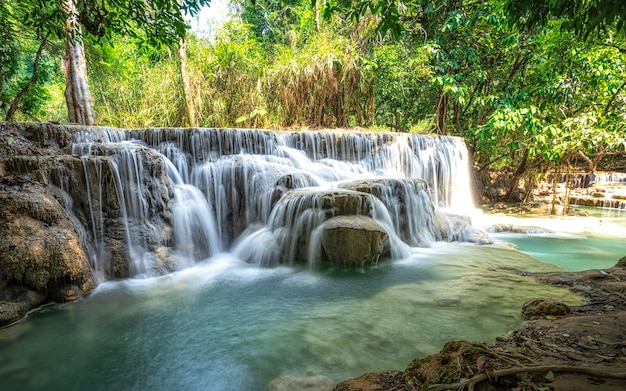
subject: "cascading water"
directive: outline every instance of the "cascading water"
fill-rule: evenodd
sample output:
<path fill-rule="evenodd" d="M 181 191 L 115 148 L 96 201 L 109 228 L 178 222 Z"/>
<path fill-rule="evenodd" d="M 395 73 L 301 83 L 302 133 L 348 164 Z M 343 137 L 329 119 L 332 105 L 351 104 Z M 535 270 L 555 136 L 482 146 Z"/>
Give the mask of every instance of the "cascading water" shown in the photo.
<path fill-rule="evenodd" d="M 610 209 L 626 210 L 626 173 L 621 173 L 609 172 L 607 173 L 597 173 L 579 174 L 570 176 L 566 175 L 561 175 L 558 182 L 564 192 L 566 182 L 569 189 L 569 204 L 579 206 L 587 206 Z"/>
<path fill-rule="evenodd" d="M 461 236 L 448 235 L 448 219 L 436 217 L 438 208 L 465 212 L 472 207 L 467 150 L 462 140 L 457 138 L 394 134 L 324 132 L 282 132 L 224 129 L 151 129 L 136 131 L 120 131 L 99 128 L 78 134 L 73 153 L 87 155 L 98 149 L 115 158 L 109 161 L 123 219 L 131 276 L 151 275 L 154 247 L 170 244 L 177 259 L 174 268 L 186 267 L 230 248 L 249 262 L 263 265 L 290 264 L 298 261 L 314 263 L 316 257 L 320 227 L 329 218 L 346 215 L 363 215 L 381 222 L 391 239 L 390 255 L 394 257 L 406 256 L 408 246 L 427 246 L 438 240 L 458 240 Z M 146 146 L 163 160 L 165 176 L 155 179 L 174 189 L 168 217 L 160 217 L 171 226 L 171 243 L 150 244 L 149 234 L 155 230 L 141 231 L 134 227 L 161 226 L 153 223 L 149 195 L 154 190 L 146 187 L 144 176 Z M 99 211 L 92 207 L 92 231 L 96 242 L 100 242 Z"/>
<path fill-rule="evenodd" d="M 26 157 L 15 161 L 13 171 L 47 176 L 52 184 L 63 189 L 63 203 L 86 230 L 78 234 L 94 251 L 94 268 L 103 276 L 97 289 L 86 300 L 46 307 L 11 327 L 0 329 L 0 389 L 40 390 L 47 389 L 82 390 L 86 389 L 217 390 L 256 391 L 296 376 L 308 384 L 321 378 L 329 391 L 338 382 L 371 371 L 401 369 L 417 356 L 435 353 L 449 340 L 489 341 L 521 325 L 520 308 L 530 297 L 551 297 L 573 305 L 581 301 L 564 287 L 539 285 L 527 272 L 560 270 L 502 244 L 478 246 L 447 242 L 468 238 L 469 217 L 459 216 L 470 206 L 467 152 L 461 139 L 400 134 L 279 132 L 247 130 L 190 129 L 155 129 L 136 131 L 93 128 L 76 134 L 73 156 L 54 156 L 45 164 Z M 309 267 L 328 256 L 328 234 L 352 229 L 351 224 L 361 224 L 384 250 L 369 257 L 374 267 Z M 573 253 L 603 252 L 608 246 L 604 239 L 590 251 L 582 234 L 546 243 L 547 251 L 560 260 L 573 258 Z M 622 256 L 623 233 L 611 246 Z M 609 267 L 618 256 L 611 252 L 599 267 Z M 377 262 L 388 256 L 394 262 Z M 623 227 L 623 215 L 615 220 Z"/>

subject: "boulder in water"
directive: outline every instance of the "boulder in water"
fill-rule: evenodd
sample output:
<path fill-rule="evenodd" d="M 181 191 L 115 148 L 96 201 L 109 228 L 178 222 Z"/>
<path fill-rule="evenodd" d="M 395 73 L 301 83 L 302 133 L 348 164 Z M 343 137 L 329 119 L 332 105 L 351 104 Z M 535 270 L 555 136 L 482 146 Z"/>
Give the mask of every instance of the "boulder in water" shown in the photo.
<path fill-rule="evenodd" d="M 389 253 L 389 238 L 385 229 L 372 219 L 364 216 L 355 215 L 351 216 L 339 216 L 328 220 L 322 225 L 321 245 L 326 259 L 335 264 L 352 265 L 361 265 L 365 263 L 370 263 L 377 262 L 380 257 Z"/>
<path fill-rule="evenodd" d="M 27 288 L 22 286 L 10 285 L 5 281 L 0 278 L 0 327 L 14 322 L 25 316 L 29 310 L 38 306 L 46 299 L 46 295 Z"/>
<path fill-rule="evenodd" d="M 484 229 L 473 227 L 469 216 L 454 213 L 448 210 L 436 209 L 435 214 L 435 223 L 441 234 L 442 239 L 449 242 L 460 241 L 475 243 L 480 245 L 493 244 L 493 240 L 489 237 L 488 233 Z"/>
<path fill-rule="evenodd" d="M 405 242 L 413 246 L 427 246 L 432 242 L 441 239 L 434 221 L 435 208 L 430 195 L 429 187 L 426 181 L 416 178 L 373 178 L 348 181 L 339 184 L 339 188 L 371 194 L 379 199 L 388 211 L 397 235 Z"/>

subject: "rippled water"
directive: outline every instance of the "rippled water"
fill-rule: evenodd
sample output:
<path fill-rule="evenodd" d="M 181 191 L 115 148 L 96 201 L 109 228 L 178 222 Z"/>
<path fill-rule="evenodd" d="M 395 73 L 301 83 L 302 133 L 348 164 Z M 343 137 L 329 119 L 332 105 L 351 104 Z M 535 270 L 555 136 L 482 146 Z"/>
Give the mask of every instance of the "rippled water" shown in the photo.
<path fill-rule="evenodd" d="M 521 325 L 520 307 L 529 298 L 547 295 L 573 304 L 580 300 L 563 289 L 538 285 L 531 278 L 518 276 L 500 269 L 509 266 L 531 271 L 554 269 L 520 252 L 497 246 L 482 247 L 470 245 L 440 243 L 431 248 L 415 249 L 411 257 L 362 270 L 277 268 L 257 268 L 224 253 L 184 271 L 158 278 L 104 283 L 89 297 L 78 302 L 46 307 L 13 326 L 0 330 L 0 389 L 129 390 L 263 390 L 272 379 L 282 375 L 303 376 L 324 375 L 336 382 L 370 371 L 403 368 L 416 356 L 437 352 L 446 341 L 459 339 L 489 341 Z"/>

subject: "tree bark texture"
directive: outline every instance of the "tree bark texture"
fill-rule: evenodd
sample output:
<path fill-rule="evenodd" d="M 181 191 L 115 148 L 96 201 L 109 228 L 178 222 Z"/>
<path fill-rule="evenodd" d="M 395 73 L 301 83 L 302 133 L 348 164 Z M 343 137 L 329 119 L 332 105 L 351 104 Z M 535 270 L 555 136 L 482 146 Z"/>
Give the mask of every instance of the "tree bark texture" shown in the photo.
<path fill-rule="evenodd" d="M 65 67 L 66 81 L 65 97 L 68 110 L 68 116 L 69 122 L 84 125 L 95 125 L 95 116 L 93 110 L 93 103 L 88 83 L 87 74 L 86 62 L 84 50 L 82 43 L 82 34 L 80 26 L 77 19 L 77 15 L 74 0 L 63 0 L 62 4 L 68 16 L 66 24 L 67 33 Z"/>
<path fill-rule="evenodd" d="M 189 74 L 186 53 L 186 42 L 184 38 L 181 38 L 179 42 L 178 53 L 180 68 L 179 70 L 181 78 L 186 117 L 187 117 L 187 122 L 190 127 L 198 127 L 196 113 L 193 96 L 194 97 L 189 78 Z"/>

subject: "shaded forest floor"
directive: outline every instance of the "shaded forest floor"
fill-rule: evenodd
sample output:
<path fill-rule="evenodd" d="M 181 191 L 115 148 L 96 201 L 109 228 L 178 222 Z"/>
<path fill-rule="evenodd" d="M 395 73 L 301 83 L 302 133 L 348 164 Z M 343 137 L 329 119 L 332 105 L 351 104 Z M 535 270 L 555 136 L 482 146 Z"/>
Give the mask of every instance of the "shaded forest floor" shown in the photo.
<path fill-rule="evenodd" d="M 581 391 L 596 390 L 611 391 L 626 390 L 626 256 L 610 269 L 575 272 L 523 273 L 535 277 L 538 282 L 565 286 L 585 298 L 585 305 L 570 308 L 568 314 L 558 315 L 547 306 L 538 312 L 521 328 L 491 344 L 464 342 L 448 342 L 439 353 L 415 360 L 403 371 L 367 373 L 358 378 L 342 382 L 335 387 L 335 391 L 430 390 L 492 390 Z"/>

